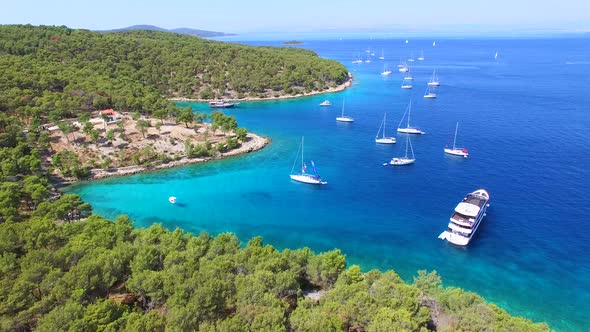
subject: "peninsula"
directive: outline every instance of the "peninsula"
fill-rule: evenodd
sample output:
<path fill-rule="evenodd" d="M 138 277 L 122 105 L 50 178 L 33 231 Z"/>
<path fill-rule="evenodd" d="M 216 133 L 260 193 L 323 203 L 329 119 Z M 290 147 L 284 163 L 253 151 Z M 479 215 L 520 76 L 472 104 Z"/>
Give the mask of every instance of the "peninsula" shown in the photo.
<path fill-rule="evenodd" d="M 219 111 L 211 113 L 211 123 L 204 122 L 208 117 L 206 113 L 193 114 L 192 108 L 178 109 L 178 115 L 161 114 L 159 119 L 138 114 L 118 113 L 111 109 L 97 112 L 96 117 L 62 121 L 55 125 L 43 125 L 49 131 L 49 148 L 53 154 L 47 154 L 44 163 L 53 165 L 54 182 L 65 183 L 75 182 L 79 179 L 91 180 L 133 174 L 229 157 L 259 150 L 268 144 L 270 140 L 252 133 L 248 133 L 246 129 L 238 127 L 235 118 L 226 116 Z"/>

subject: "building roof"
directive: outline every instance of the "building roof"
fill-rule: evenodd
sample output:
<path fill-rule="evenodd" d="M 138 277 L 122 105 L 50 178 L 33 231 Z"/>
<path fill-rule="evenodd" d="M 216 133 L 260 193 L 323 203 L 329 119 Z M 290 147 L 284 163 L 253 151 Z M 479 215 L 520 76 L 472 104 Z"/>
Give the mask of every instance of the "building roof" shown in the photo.
<path fill-rule="evenodd" d="M 107 110 L 102 110 L 98 112 L 101 114 L 111 116 L 115 116 L 116 114 L 116 112 L 112 109 L 105 109 Z"/>

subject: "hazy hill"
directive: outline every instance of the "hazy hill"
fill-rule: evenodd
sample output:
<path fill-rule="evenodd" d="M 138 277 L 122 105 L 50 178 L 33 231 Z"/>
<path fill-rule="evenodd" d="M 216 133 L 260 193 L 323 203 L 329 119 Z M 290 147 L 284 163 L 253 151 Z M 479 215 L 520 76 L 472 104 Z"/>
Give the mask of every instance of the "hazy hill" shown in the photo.
<path fill-rule="evenodd" d="M 123 31 L 144 30 L 164 32 L 171 32 L 181 34 L 191 35 L 201 37 L 210 37 L 227 36 L 231 36 L 235 34 L 232 34 L 221 32 L 202 30 L 189 28 L 185 28 L 167 29 L 159 27 L 152 25 L 136 25 L 118 29 L 100 31 L 103 32 L 119 32 Z"/>

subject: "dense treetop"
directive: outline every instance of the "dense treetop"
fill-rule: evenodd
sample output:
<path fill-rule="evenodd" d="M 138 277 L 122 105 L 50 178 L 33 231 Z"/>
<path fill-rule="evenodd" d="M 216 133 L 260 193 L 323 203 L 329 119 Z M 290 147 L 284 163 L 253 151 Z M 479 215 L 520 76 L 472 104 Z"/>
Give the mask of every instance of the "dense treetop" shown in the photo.
<path fill-rule="evenodd" d="M 165 98 L 174 97 L 200 98 L 207 99 L 229 97 L 240 98 L 250 96 L 260 97 L 296 93 L 300 91 L 320 91 L 342 83 L 347 79 L 347 69 L 335 61 L 320 58 L 314 52 L 302 49 L 248 46 L 207 40 L 191 36 L 152 31 L 135 31 L 115 33 L 101 33 L 62 27 L 6 25 L 0 27 L 0 111 L 9 111 L 29 116 L 37 114 L 53 113 L 53 119 L 72 116 L 81 111 L 109 108 L 114 108 L 120 111 L 137 111 L 149 113 L 168 106 Z"/>

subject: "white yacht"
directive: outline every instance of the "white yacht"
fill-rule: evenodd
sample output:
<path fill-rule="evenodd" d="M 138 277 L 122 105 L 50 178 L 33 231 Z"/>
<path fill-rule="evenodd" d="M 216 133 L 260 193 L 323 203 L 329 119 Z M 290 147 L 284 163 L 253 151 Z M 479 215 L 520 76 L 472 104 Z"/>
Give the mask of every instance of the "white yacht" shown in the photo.
<path fill-rule="evenodd" d="M 397 70 L 402 73 L 406 73 L 410 71 L 409 67 L 405 65 L 404 65 Z"/>
<path fill-rule="evenodd" d="M 432 99 L 437 97 L 436 93 L 434 93 L 430 86 L 427 86 L 427 88 L 424 95 L 424 98 Z"/>
<path fill-rule="evenodd" d="M 451 155 L 460 156 L 467 158 L 469 155 L 468 150 L 465 148 L 456 147 L 456 140 L 458 127 L 458 123 L 457 121 L 455 132 L 453 144 L 452 148 L 445 147 L 444 152 Z"/>
<path fill-rule="evenodd" d="M 429 86 L 440 86 L 440 83 L 437 75 L 436 74 L 436 70 L 434 70 L 433 73 L 431 80 L 426 84 Z"/>
<path fill-rule="evenodd" d="M 413 87 L 410 81 L 403 80 L 401 86 L 402 89 L 412 89 Z"/>
<path fill-rule="evenodd" d="M 315 163 L 311 160 L 312 173 L 307 172 L 307 166 L 304 161 L 304 138 L 302 137 L 300 148 L 301 152 L 301 171 L 298 173 L 294 173 L 294 169 L 297 162 L 298 156 L 296 157 L 291 171 L 290 178 L 295 181 L 310 184 L 324 185 L 328 183 L 322 180 L 316 170 Z"/>
<path fill-rule="evenodd" d="M 383 72 L 381 72 L 381 75 L 386 76 L 391 75 L 392 73 L 392 72 L 389 68 L 387 64 L 385 64 L 384 67 Z"/>
<path fill-rule="evenodd" d="M 448 229 L 440 234 L 439 238 L 456 245 L 465 246 L 471 241 L 483 219 L 486 215 L 486 211 L 490 197 L 488 192 L 484 189 L 479 189 L 466 195 L 462 202 L 457 205 L 448 225 Z"/>
<path fill-rule="evenodd" d="M 336 118 L 336 121 L 341 122 L 354 122 L 354 120 L 353 118 L 349 116 L 345 116 L 344 113 L 344 101 L 343 99 L 342 111 L 341 116 Z"/>
<path fill-rule="evenodd" d="M 396 142 L 396 138 L 394 137 L 386 136 L 385 130 L 386 126 L 386 112 L 379 128 L 375 138 L 375 142 L 381 144 L 395 144 Z M 380 133 L 382 134 L 380 138 Z"/>
<path fill-rule="evenodd" d="M 328 100 L 326 100 L 324 101 L 318 105 L 322 106 L 331 106 L 331 102 Z"/>
<path fill-rule="evenodd" d="M 390 165 L 395 166 L 402 166 L 409 165 L 415 163 L 416 160 L 414 154 L 413 148 L 411 144 L 410 136 L 408 135 L 407 134 L 406 140 L 406 144 L 405 155 L 402 157 L 395 157 L 391 159 L 390 164 Z M 408 155 L 408 147 L 410 150 L 412 155 Z"/>
<path fill-rule="evenodd" d="M 424 132 L 419 129 L 415 127 L 411 127 L 410 125 L 411 105 L 411 100 L 398 126 L 397 131 L 397 132 L 401 133 L 412 134 L 425 134 L 425 132 Z M 403 121 L 406 116 L 407 113 L 407 123 L 406 127 L 401 127 L 401 125 Z"/>

